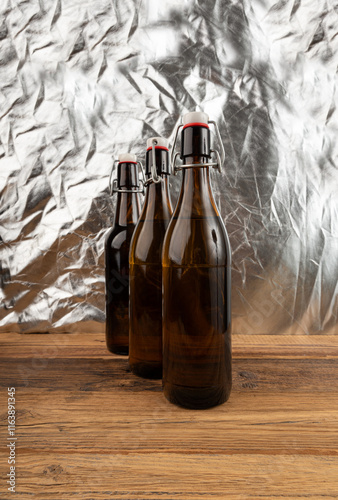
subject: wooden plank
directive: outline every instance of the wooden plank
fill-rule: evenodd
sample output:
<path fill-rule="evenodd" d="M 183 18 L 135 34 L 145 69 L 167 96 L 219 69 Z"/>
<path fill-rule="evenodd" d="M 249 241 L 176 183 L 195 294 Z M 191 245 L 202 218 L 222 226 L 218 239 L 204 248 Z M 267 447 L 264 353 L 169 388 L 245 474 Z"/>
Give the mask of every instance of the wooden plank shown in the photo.
<path fill-rule="evenodd" d="M 203 454 L 181 454 L 169 455 L 161 451 L 148 456 L 136 453 L 125 455 L 103 455 L 74 453 L 71 457 L 67 454 L 57 454 L 49 456 L 47 451 L 43 454 L 23 458 L 18 465 L 18 475 L 21 479 L 15 497 L 21 500 L 36 499 L 47 500 L 80 498 L 88 500 L 127 499 L 132 500 L 177 499 L 192 500 L 201 499 L 265 499 L 334 499 L 338 498 L 337 487 L 337 476 L 338 458 L 310 457 L 305 461 L 303 457 L 286 455 L 272 456 L 246 454 L 238 456 L 234 455 L 210 456 Z"/>
<path fill-rule="evenodd" d="M 330 408 L 327 408 L 328 395 L 320 395 L 315 398 L 308 394 L 264 394 L 234 392 L 227 404 L 204 412 L 184 410 L 168 403 L 161 393 L 131 393 L 126 391 L 98 392 L 80 394 L 76 391 L 61 391 L 48 393 L 41 389 L 34 389 L 27 393 L 18 391 L 17 427 L 20 455 L 29 454 L 31 446 L 38 454 L 47 449 L 51 452 L 66 452 L 71 454 L 79 451 L 102 454 L 135 452 L 149 454 L 163 449 L 168 453 L 204 453 L 221 455 L 242 453 L 267 454 L 338 455 L 338 397 L 330 399 Z M 1 415 L 1 421 L 5 423 L 5 415 Z"/>
<path fill-rule="evenodd" d="M 98 359 L 80 358 L 76 359 L 57 357 L 59 358 L 22 358 L 13 362 L 13 359 L 0 359 L 0 370 L 2 374 L 0 385 L 6 387 L 15 383 L 17 387 L 40 387 L 50 391 L 57 390 L 99 391 L 108 392 L 112 390 L 123 390 L 131 393 L 149 391 L 161 392 L 161 381 L 145 380 L 135 376 L 130 372 L 126 358 L 118 357 L 112 357 L 108 359 Z M 326 392 L 338 392 L 337 360 L 333 359 L 255 359 L 233 358 L 233 386 L 243 390 L 250 391 L 286 393 L 297 392 L 303 392 L 312 394 Z"/>
<path fill-rule="evenodd" d="M 91 358 L 97 357 L 110 359 L 115 356 L 108 352 L 105 346 L 105 339 L 104 334 L 83 334 L 79 333 L 59 334 L 29 334 L 9 333 L 0 335 L 0 357 L 13 357 L 17 359 L 23 357 L 37 357 L 50 358 L 62 356 L 68 358 L 87 357 Z M 293 358 L 304 358 L 315 357 L 338 358 L 338 335 L 238 335 L 232 335 L 233 351 L 234 357 L 248 357 Z"/>

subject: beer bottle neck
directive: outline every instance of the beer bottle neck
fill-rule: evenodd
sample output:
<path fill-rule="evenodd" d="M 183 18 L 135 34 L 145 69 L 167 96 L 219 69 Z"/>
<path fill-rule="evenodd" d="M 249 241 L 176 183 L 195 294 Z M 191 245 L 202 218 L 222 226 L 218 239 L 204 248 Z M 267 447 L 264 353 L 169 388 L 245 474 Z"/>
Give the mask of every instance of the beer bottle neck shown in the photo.
<path fill-rule="evenodd" d="M 142 215 L 142 220 L 169 220 L 172 214 L 172 210 L 169 186 L 169 176 L 164 174 L 162 176 L 162 181 L 157 183 L 151 183 L 147 186 L 145 199 L 144 204 L 144 209 Z"/>
<path fill-rule="evenodd" d="M 210 167 L 206 166 L 207 167 L 193 167 L 183 169 L 183 178 L 181 191 L 177 205 L 179 214 L 181 217 L 190 218 L 202 218 L 212 216 L 219 215 L 214 199 L 210 182 Z M 203 163 L 201 156 L 197 161 L 193 161 L 189 160 L 189 163 Z"/>
<path fill-rule="evenodd" d="M 157 146 L 155 149 L 155 161 L 157 174 L 160 176 L 163 174 L 170 174 L 169 152 L 167 148 Z M 153 163 L 153 153 L 152 148 L 149 148 L 146 153 L 145 174 L 147 178 L 152 174 L 151 170 L 151 166 Z"/>
<path fill-rule="evenodd" d="M 130 189 L 139 187 L 138 166 L 136 163 L 128 162 L 118 163 L 117 172 L 117 184 L 118 188 Z"/>
<path fill-rule="evenodd" d="M 219 215 L 214 199 L 210 182 L 210 166 L 200 166 L 210 162 L 210 133 L 209 128 L 192 126 L 183 129 L 182 133 L 181 150 L 181 155 L 184 165 L 195 164 L 199 166 L 183 168 L 183 177 L 181 191 L 178 202 L 175 215 L 188 218 L 202 218 L 212 216 Z"/>
<path fill-rule="evenodd" d="M 116 209 L 115 212 L 114 224 L 120 226 L 125 227 L 130 224 L 136 224 L 140 214 L 141 202 L 139 192 L 126 192 L 121 191 L 117 193 Z M 139 188 L 138 168 L 137 164 L 124 162 L 126 163 L 119 163 L 117 170 L 117 188 L 123 190 L 130 190 Z"/>

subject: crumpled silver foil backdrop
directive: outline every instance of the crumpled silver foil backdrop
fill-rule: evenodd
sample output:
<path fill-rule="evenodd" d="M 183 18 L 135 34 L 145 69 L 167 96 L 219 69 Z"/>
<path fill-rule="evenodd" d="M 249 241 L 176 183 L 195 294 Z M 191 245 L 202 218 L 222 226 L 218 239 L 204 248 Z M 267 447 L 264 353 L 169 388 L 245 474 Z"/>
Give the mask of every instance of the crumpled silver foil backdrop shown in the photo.
<path fill-rule="evenodd" d="M 337 111 L 338 13 L 335 0 L 208 0 L 204 1 L 174 0 L 2 0 L 0 25 L 0 193 L 0 270 L 1 282 L 0 331 L 38 332 L 104 331 L 104 279 L 103 256 L 105 235 L 113 220 L 114 200 L 108 195 L 108 178 L 113 159 L 120 152 L 144 153 L 146 139 L 153 135 L 170 136 L 181 114 L 193 110 L 203 110 L 218 122 L 226 151 L 226 164 L 223 174 L 212 173 L 215 195 L 228 230 L 233 252 L 233 333 L 336 333 L 338 260 L 337 181 L 338 126 Z M 181 178 L 172 178 L 173 196 L 177 195 Z"/>

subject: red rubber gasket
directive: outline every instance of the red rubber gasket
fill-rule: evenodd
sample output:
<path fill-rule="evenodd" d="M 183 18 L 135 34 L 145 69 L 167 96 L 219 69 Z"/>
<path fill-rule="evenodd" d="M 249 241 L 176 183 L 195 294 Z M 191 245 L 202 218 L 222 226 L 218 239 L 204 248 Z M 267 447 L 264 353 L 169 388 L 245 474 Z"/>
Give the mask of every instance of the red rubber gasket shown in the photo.
<path fill-rule="evenodd" d="M 183 130 L 184 129 L 188 127 L 194 126 L 198 126 L 202 127 L 209 128 L 209 125 L 204 123 L 194 122 L 195 123 L 190 123 L 183 126 Z"/>
<path fill-rule="evenodd" d="M 169 151 L 169 149 L 165 147 L 161 146 L 155 146 L 155 150 L 158 149 L 162 150 Z M 151 148 L 153 147 L 149 147 L 147 150 L 147 152 L 153 149 Z"/>

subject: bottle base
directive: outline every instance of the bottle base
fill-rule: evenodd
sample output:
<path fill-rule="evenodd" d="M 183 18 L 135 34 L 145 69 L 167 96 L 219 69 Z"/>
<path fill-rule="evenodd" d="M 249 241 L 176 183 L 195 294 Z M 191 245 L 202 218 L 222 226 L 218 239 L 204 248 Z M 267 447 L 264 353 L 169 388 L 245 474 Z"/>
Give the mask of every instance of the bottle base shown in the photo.
<path fill-rule="evenodd" d="M 184 408 L 193 409 L 205 409 L 220 405 L 227 401 L 230 397 L 231 387 L 221 386 L 213 386 L 201 388 L 180 386 L 175 384 L 171 384 L 166 382 L 163 386 L 163 392 L 166 398 L 172 403 Z"/>
<path fill-rule="evenodd" d="M 162 364 L 160 363 L 153 363 L 147 362 L 149 363 L 141 362 L 134 362 L 129 364 L 132 372 L 136 375 L 143 378 L 150 379 L 161 379 L 162 377 Z"/>
<path fill-rule="evenodd" d="M 114 354 L 123 355 L 127 356 L 129 353 L 129 346 L 115 345 L 111 346 L 107 346 L 108 351 Z"/>

